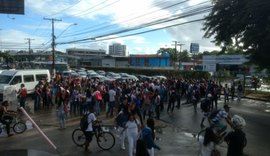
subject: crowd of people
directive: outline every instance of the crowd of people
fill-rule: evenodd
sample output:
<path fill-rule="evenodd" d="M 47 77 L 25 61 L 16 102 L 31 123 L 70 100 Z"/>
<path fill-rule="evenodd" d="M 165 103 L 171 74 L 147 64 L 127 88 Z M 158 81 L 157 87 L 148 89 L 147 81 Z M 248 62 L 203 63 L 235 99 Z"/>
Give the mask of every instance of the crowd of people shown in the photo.
<path fill-rule="evenodd" d="M 129 156 L 132 156 L 136 148 L 137 138 L 141 137 L 145 138 L 147 144 L 146 146 L 149 154 L 154 155 L 153 148 L 161 149 L 154 142 L 155 139 L 153 118 L 160 119 L 160 112 L 166 112 L 170 114 L 174 112 L 175 108 L 180 109 L 182 100 L 185 99 L 185 103 L 192 103 L 194 107 L 194 112 L 196 113 L 198 109 L 198 105 L 202 98 L 208 98 L 210 101 L 210 107 L 213 110 L 218 108 L 218 98 L 220 98 L 221 94 L 224 94 L 225 105 L 231 99 L 233 101 L 236 93 L 238 100 L 241 100 L 243 89 L 241 82 L 232 82 L 229 87 L 226 83 L 223 87 L 220 82 L 202 79 L 198 80 L 192 79 L 175 78 L 167 79 L 150 79 L 142 81 L 133 81 L 129 80 L 117 81 L 106 81 L 102 82 L 97 79 L 93 79 L 73 77 L 68 77 L 64 78 L 57 74 L 56 77 L 50 82 L 43 80 L 36 85 L 33 98 L 34 100 L 34 111 L 38 112 L 41 109 L 47 109 L 55 105 L 57 109 L 57 112 L 61 129 L 65 129 L 65 120 L 67 116 L 81 116 L 89 111 L 89 109 L 94 109 L 97 118 L 102 113 L 106 114 L 106 118 L 115 118 L 116 124 L 121 132 L 121 148 L 125 149 L 124 140 L 127 136 L 129 145 Z M 147 137 L 150 133 L 151 138 Z"/>

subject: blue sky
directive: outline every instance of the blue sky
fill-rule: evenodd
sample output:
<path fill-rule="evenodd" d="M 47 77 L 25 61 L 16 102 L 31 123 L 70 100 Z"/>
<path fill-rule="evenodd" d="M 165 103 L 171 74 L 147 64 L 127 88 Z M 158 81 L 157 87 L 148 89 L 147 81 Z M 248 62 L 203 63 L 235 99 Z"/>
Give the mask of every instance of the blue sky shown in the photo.
<path fill-rule="evenodd" d="M 174 15 L 179 15 L 184 14 L 196 8 L 210 5 L 208 0 L 127 0 L 25 0 L 25 15 L 14 15 L 0 14 L 1 23 L 0 24 L 0 46 L 1 50 L 10 49 L 19 50 L 17 49 L 27 50 L 28 46 L 26 38 L 31 38 L 31 47 L 35 50 L 51 50 L 51 22 L 42 18 L 54 18 L 63 20 L 55 22 L 55 29 L 56 43 L 62 43 L 89 38 L 96 38 L 96 41 L 79 42 L 67 44 L 57 45 L 55 49 L 65 52 L 65 48 L 80 48 L 103 49 L 107 50 L 107 46 L 115 42 L 127 45 L 129 54 L 152 54 L 162 47 L 172 47 L 172 41 L 178 41 L 185 44 L 182 49 L 189 49 L 190 43 L 194 42 L 200 44 L 200 51 L 208 50 L 209 51 L 219 49 L 210 41 L 214 39 L 203 39 L 202 22 L 197 22 L 164 29 L 148 33 L 120 38 L 116 37 L 154 29 L 170 25 L 177 24 L 201 18 L 206 14 L 183 18 L 170 22 L 154 25 L 137 30 L 119 34 L 113 34 L 116 32 L 140 26 L 147 23 L 161 19 L 168 19 Z M 109 38 L 116 38 L 114 39 L 106 40 Z M 96 36 L 104 36 L 100 38 Z"/>

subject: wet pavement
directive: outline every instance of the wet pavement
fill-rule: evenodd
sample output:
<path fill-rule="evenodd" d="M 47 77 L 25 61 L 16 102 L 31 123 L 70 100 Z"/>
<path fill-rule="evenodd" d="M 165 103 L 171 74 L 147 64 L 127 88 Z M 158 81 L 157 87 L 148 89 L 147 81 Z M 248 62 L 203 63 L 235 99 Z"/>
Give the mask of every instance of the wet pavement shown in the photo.
<path fill-rule="evenodd" d="M 113 119 L 106 119 L 105 115 L 98 116 L 105 125 L 110 125 L 110 130 L 115 136 L 116 140 L 116 144 L 111 150 L 107 151 L 100 150 L 100 149 L 97 145 L 95 138 L 90 147 L 91 153 L 85 153 L 81 147 L 76 146 L 72 141 L 71 135 L 73 130 L 78 127 L 80 118 L 79 116 L 68 116 L 66 129 L 62 130 L 59 129 L 58 122 L 56 116 L 56 112 L 54 108 L 46 110 L 43 110 L 37 113 L 30 113 L 34 120 L 57 147 L 57 151 L 53 149 L 37 131 L 35 128 L 28 130 L 22 134 L 16 134 L 9 138 L 4 136 L 0 137 L 0 151 L 16 149 L 27 149 L 35 151 L 41 151 L 51 153 L 54 155 L 73 156 L 90 155 L 110 156 L 127 155 L 128 149 L 121 151 L 118 137 L 119 133 L 113 126 Z M 197 156 L 199 151 L 198 143 L 195 137 L 200 130 L 199 125 L 201 118 L 201 112 L 194 113 L 193 108 L 190 104 L 183 104 L 180 110 L 176 109 L 172 115 L 165 112 L 162 112 L 160 121 L 156 120 L 156 135 L 158 139 L 155 142 L 161 147 L 161 151 L 155 150 L 155 156 Z M 269 127 L 270 116 L 267 111 L 270 107 L 270 103 L 266 102 L 243 99 L 240 103 L 236 103 L 236 101 L 229 103 L 232 107 L 232 113 L 240 114 L 244 116 L 248 124 L 246 128 L 247 136 L 249 142 L 247 147 L 245 150 L 246 155 L 252 156 L 253 155 L 267 156 L 270 151 L 268 141 L 270 138 L 266 135 L 269 130 L 270 126 Z M 226 155 L 227 145 L 224 143 L 217 147 L 221 151 L 222 155 Z M 219 103 L 219 107 L 223 106 L 222 99 Z M 0 152 L 0 156 L 4 153 Z"/>

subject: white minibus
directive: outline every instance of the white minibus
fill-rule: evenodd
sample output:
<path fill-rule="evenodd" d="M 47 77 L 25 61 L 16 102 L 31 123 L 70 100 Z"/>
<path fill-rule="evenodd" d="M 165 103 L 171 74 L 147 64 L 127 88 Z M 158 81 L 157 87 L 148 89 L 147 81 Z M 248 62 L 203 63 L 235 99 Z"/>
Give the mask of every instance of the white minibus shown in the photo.
<path fill-rule="evenodd" d="M 49 70 L 38 70 L 34 69 L 24 70 L 16 70 L 12 69 L 14 70 L 8 70 L 2 71 L 2 73 L 0 75 L 0 101 L 3 101 L 3 96 L 4 90 L 6 86 L 15 86 L 15 88 L 19 89 L 21 85 L 21 84 L 25 84 L 28 94 L 30 94 L 34 92 L 35 87 L 38 83 L 38 82 L 42 80 L 47 80 L 48 82 L 52 79 L 51 78 Z"/>

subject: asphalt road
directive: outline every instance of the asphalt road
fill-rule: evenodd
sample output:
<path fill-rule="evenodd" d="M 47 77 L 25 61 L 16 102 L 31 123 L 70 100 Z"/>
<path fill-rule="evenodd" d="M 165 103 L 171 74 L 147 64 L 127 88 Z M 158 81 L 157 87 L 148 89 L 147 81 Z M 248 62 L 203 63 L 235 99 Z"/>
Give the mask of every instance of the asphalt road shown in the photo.
<path fill-rule="evenodd" d="M 248 143 L 244 150 L 246 155 L 251 156 L 269 156 L 270 150 L 270 141 L 269 143 L 270 137 L 269 133 L 270 131 L 270 103 L 266 102 L 250 100 L 246 99 L 241 99 L 243 100 L 239 102 L 235 101 L 230 101 L 229 105 L 232 107 L 230 111 L 230 116 L 237 114 L 245 118 L 247 124 L 243 131 L 246 133 Z M 183 104 L 180 110 L 175 110 L 174 114 L 166 115 L 162 117 L 165 122 L 170 123 L 178 127 L 182 130 L 190 133 L 195 134 L 200 130 L 200 122 L 203 114 L 199 111 L 195 114 L 193 108 L 190 104 Z M 223 107 L 223 99 L 219 102 L 218 107 Z M 220 146 L 226 151 L 227 146 L 225 143 Z"/>
<path fill-rule="evenodd" d="M 192 137 L 192 134 L 196 134 L 200 129 L 199 127 L 202 116 L 201 112 L 199 110 L 196 114 L 190 104 L 183 104 L 179 110 L 176 108 L 173 114 L 167 114 L 166 112 L 162 112 L 161 119 L 166 127 L 162 129 L 162 133 L 156 135 L 162 139 L 156 141 L 162 148 L 162 150 L 155 153 L 158 156 L 168 155 L 173 156 L 197 155 L 198 147 L 196 139 Z M 231 114 L 238 114 L 244 117 L 246 120 L 247 125 L 244 130 L 247 135 L 248 144 L 245 150 L 245 154 L 249 156 L 268 156 L 270 152 L 270 136 L 268 133 L 270 130 L 270 103 L 243 99 L 240 103 L 236 102 L 230 102 L 231 107 Z M 82 148 L 75 146 L 71 138 L 72 131 L 78 126 L 79 118 L 71 118 L 67 121 L 68 127 L 64 130 L 59 130 L 54 110 L 49 110 L 40 115 L 38 113 L 33 115 L 36 122 L 40 125 L 43 130 L 58 148 L 60 154 L 67 156 L 72 156 L 91 155 L 110 156 L 127 155 L 127 151 L 120 150 L 119 143 L 117 140 L 116 145 L 111 151 L 101 151 L 97 146 L 95 139 L 91 146 L 92 153 L 84 153 Z M 15 135 L 9 138 L 3 137 L 0 138 L 0 150 L 15 149 L 32 149 L 50 152 L 54 154 L 58 154 L 39 134 L 35 129 L 26 131 L 25 133 L 19 135 Z M 225 143 L 219 148 L 223 151 L 223 155 L 225 155 L 227 147 Z M 110 130 L 117 136 L 118 132 L 113 129 Z M 219 107 L 223 106 L 222 101 L 219 101 Z"/>

